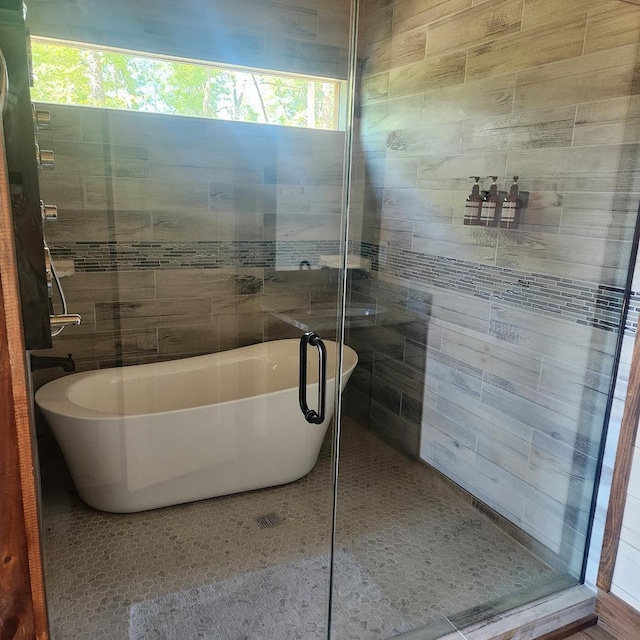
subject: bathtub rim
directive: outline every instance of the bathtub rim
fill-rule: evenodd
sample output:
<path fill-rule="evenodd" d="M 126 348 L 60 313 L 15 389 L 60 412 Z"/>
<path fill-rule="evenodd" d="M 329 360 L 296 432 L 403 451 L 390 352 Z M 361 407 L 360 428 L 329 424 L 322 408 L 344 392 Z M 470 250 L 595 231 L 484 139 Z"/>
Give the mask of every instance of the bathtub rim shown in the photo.
<path fill-rule="evenodd" d="M 228 350 L 158 362 L 121 366 L 75 373 L 58 378 L 43 385 L 34 395 L 36 404 L 46 417 L 48 413 L 76 420 L 120 421 L 126 419 L 138 419 L 150 416 L 171 415 L 178 415 L 196 410 L 204 410 L 239 403 L 269 396 L 278 396 L 297 388 L 298 384 L 273 391 L 214 403 L 202 404 L 164 411 L 141 413 L 123 413 L 105 412 L 87 408 L 77 404 L 68 397 L 68 388 L 83 379 L 92 377 L 112 371 L 123 369 L 131 370 L 137 367 L 148 367 L 168 363 L 207 358 L 223 354 L 252 349 L 258 350 L 259 346 L 276 343 L 299 343 L 298 339 L 284 339 L 264 342 Z M 342 374 L 353 372 L 359 361 L 357 351 L 343 343 Z M 337 361 L 332 371 L 328 372 L 327 385 L 336 383 Z M 353 354 L 353 362 L 345 367 L 346 359 L 344 353 Z M 307 385 L 308 390 L 314 391 L 318 386 L 318 381 Z M 324 340 L 325 345 L 338 345 L 336 341 Z"/>

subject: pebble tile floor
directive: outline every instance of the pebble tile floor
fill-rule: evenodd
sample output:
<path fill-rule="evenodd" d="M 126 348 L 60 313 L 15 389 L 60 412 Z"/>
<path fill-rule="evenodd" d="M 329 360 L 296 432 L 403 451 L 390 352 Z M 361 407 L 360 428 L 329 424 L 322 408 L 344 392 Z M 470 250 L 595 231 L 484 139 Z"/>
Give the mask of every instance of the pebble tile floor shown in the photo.
<path fill-rule="evenodd" d="M 331 476 L 331 446 L 326 441 L 315 469 L 307 477 L 288 485 L 139 513 L 120 515 L 102 513 L 84 505 L 75 492 L 59 454 L 47 450 L 42 456 L 44 551 L 52 633 L 54 640 L 130 639 L 130 611 L 144 603 L 232 581 L 249 573 L 302 562 L 327 554 L 330 541 Z M 367 640 L 380 637 L 373 629 L 378 611 L 397 610 L 408 628 L 442 624 L 445 617 L 526 590 L 533 590 L 557 578 L 557 573 L 532 555 L 467 502 L 426 466 L 408 459 L 347 418 L 343 421 L 336 548 L 355 560 L 370 586 L 368 593 L 380 593 L 381 601 L 366 597 L 338 614 L 350 616 L 349 640 Z M 244 640 L 283 638 L 276 627 L 233 637 Z M 274 513 L 282 523 L 262 529 L 256 519 Z M 223 632 L 193 638 L 228 638 Z M 328 571 L 318 579 L 328 585 Z M 292 637 L 307 638 L 303 630 Z M 319 592 L 326 602 L 327 587 Z"/>

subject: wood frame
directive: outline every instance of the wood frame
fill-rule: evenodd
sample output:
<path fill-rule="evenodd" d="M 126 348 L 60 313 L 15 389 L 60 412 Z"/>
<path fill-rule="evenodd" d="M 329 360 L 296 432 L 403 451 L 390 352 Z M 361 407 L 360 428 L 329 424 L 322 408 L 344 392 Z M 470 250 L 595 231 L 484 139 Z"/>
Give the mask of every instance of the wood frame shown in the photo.
<path fill-rule="evenodd" d="M 637 640 L 640 627 L 640 614 L 615 595 L 611 593 L 607 593 L 600 591 L 596 601 L 596 613 L 598 617 L 599 626 L 613 636 L 618 640 Z"/>
<path fill-rule="evenodd" d="M 619 545 L 634 450 L 640 417 L 640 332 L 637 332 L 634 344 L 630 374 L 613 473 L 611 490 L 606 521 L 597 582 L 597 586 L 605 593 L 610 592 Z"/>
<path fill-rule="evenodd" d="M 32 416 L 28 373 L 23 335 L 12 223 L 10 192 L 7 171 L 4 134 L 0 125 L 0 481 L 2 485 L 2 498 L 0 502 L 0 633 L 0 639 L 25 640 L 48 640 L 49 636 L 43 573 L 37 488 L 32 435 Z"/>

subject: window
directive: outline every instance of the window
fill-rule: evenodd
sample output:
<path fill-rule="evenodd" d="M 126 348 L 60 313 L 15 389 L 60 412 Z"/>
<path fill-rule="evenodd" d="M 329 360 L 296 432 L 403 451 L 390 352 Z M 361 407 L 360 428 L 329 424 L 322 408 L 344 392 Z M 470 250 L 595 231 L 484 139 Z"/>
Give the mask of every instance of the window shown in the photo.
<path fill-rule="evenodd" d="M 323 129 L 339 129 L 341 81 L 315 77 L 278 74 L 269 71 L 166 58 L 83 44 L 32 38 L 32 61 L 35 84 L 31 92 L 34 101 L 109 108 Z"/>

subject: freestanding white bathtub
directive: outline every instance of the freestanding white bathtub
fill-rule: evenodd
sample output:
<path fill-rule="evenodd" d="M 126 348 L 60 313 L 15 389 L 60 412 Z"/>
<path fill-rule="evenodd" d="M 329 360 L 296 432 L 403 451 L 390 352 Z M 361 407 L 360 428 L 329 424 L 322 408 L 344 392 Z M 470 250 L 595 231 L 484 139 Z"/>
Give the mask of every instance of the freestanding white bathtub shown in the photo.
<path fill-rule="evenodd" d="M 337 344 L 327 340 L 327 414 L 322 424 L 308 424 L 298 406 L 299 340 L 279 340 L 214 354 L 165 362 L 78 373 L 48 383 L 36 393 L 36 401 L 45 416 L 61 448 L 81 498 L 90 505 L 101 510 L 120 513 L 134 512 L 287 483 L 303 477 L 314 467 L 333 411 Z M 318 393 L 317 351 L 309 350 L 307 396 L 313 405 Z M 357 353 L 345 345 L 343 355 L 343 389 L 357 363 Z"/>

